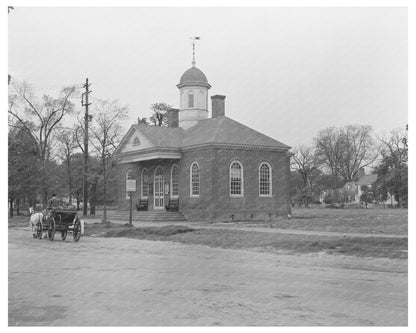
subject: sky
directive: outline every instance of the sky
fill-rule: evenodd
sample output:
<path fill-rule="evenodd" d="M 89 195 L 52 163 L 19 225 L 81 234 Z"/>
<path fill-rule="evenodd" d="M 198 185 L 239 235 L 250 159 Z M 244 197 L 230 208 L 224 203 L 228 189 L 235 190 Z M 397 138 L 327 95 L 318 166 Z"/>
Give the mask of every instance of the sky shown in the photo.
<path fill-rule="evenodd" d="M 75 84 L 82 85 L 88 76 L 91 86 L 92 113 L 95 99 L 118 99 L 121 105 L 129 105 L 129 118 L 124 123 L 126 131 L 138 118 L 151 116 L 150 105 L 157 102 L 165 102 L 177 108 L 179 103 L 179 92 L 176 86 L 183 72 L 191 66 L 192 50 L 191 36 L 200 36 L 196 51 L 196 66 L 204 72 L 212 86 L 210 96 L 217 94 L 226 95 L 225 106 L 227 116 L 291 146 L 310 145 L 320 129 L 351 124 L 371 125 L 377 135 L 408 124 L 407 8 L 401 7 L 356 7 L 344 8 L 313 7 L 235 8 L 219 7 L 132 8 L 62 7 L 16 7 L 8 16 L 8 71 L 14 80 L 30 82 L 38 96 L 45 94 L 56 95 L 62 87 Z M 77 111 L 81 110 L 80 99 L 73 99 Z"/>

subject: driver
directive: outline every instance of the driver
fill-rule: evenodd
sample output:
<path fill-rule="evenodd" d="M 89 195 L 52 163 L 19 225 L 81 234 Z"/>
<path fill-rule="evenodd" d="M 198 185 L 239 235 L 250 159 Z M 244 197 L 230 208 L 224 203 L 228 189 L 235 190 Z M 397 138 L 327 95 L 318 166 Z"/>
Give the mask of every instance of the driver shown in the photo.
<path fill-rule="evenodd" d="M 52 194 L 52 198 L 48 201 L 48 207 L 49 209 L 53 209 L 57 207 L 59 202 L 59 200 L 56 196 L 56 194 Z"/>

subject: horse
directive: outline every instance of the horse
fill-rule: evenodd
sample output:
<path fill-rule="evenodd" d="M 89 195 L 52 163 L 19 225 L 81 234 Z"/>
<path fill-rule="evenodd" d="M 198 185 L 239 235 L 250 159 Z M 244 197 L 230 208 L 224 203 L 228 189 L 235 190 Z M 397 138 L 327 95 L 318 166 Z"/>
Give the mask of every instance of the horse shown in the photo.
<path fill-rule="evenodd" d="M 40 212 L 35 212 L 34 208 L 32 207 L 29 208 L 30 218 L 30 223 L 31 231 L 33 235 L 33 239 L 37 237 L 37 230 L 39 224 L 41 229 L 43 229 L 43 227 L 44 213 Z"/>

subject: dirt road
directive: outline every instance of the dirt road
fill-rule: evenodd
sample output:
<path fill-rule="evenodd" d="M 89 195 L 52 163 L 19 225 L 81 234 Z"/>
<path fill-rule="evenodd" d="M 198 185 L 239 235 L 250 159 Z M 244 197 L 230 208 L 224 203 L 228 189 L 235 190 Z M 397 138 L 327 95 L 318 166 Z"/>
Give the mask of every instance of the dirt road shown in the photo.
<path fill-rule="evenodd" d="M 321 254 L 301 255 L 286 255 L 213 248 L 203 246 L 119 238 L 104 238 L 86 237 L 74 244 L 71 238 L 63 242 L 57 234 L 57 241 L 32 239 L 28 230 L 9 229 L 9 326 L 79 326 L 100 325 L 135 326 L 230 325 L 235 326 L 268 325 L 407 325 L 407 260 L 351 258 Z"/>

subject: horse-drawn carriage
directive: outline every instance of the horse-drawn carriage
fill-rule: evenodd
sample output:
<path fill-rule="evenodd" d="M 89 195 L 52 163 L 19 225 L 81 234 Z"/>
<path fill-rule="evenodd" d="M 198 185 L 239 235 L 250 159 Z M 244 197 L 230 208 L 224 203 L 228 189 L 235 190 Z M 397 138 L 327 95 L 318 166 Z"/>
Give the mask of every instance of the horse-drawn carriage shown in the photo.
<path fill-rule="evenodd" d="M 41 239 L 44 232 L 46 232 L 48 237 L 50 241 L 54 241 L 55 234 L 56 232 L 61 233 L 61 239 L 64 240 L 67 238 L 68 233 L 72 233 L 73 239 L 77 243 L 84 231 L 83 224 L 78 215 L 76 210 L 64 209 L 47 209 L 43 217 L 42 221 L 37 223 L 36 238 Z"/>

